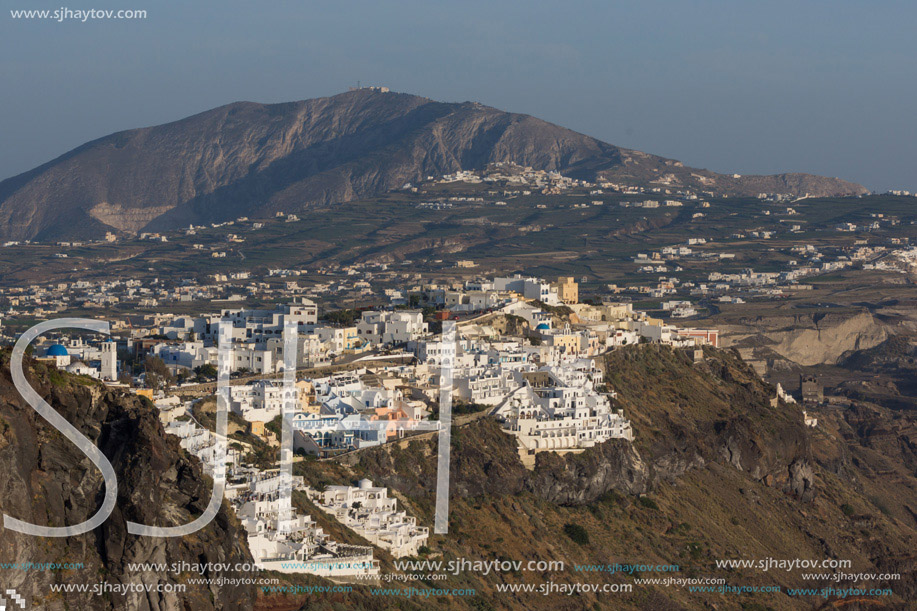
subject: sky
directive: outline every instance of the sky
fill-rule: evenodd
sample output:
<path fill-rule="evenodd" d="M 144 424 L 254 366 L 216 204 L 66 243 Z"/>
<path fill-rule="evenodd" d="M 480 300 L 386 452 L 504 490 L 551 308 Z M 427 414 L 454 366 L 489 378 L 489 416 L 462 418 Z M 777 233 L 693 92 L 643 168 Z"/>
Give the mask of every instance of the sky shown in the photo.
<path fill-rule="evenodd" d="M 120 130 L 163 123 L 235 101 L 281 102 L 333 95 L 357 84 L 375 84 L 444 101 L 476 101 L 510 111 L 527 113 L 614 144 L 678 159 L 689 165 L 726 173 L 770 173 L 797 171 L 841 177 L 880 191 L 894 188 L 917 189 L 917 2 L 828 0 L 706 1 L 702 0 L 565 2 L 499 0 L 427 1 L 211 0 L 5 0 L 0 19 L 0 179 L 26 171 L 83 143 Z M 146 19 L 14 19 L 11 10 L 145 9 Z"/>

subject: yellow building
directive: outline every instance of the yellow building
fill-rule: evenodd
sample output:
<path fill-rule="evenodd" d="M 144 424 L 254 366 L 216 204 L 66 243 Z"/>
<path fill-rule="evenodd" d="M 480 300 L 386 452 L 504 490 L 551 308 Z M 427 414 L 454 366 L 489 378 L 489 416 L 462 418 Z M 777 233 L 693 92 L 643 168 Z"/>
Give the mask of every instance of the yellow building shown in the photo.
<path fill-rule="evenodd" d="M 356 326 L 346 327 L 342 329 L 343 333 L 343 343 L 345 351 L 351 351 L 360 348 L 362 344 L 362 340 L 358 335 L 358 331 Z"/>
<path fill-rule="evenodd" d="M 601 320 L 610 322 L 612 321 L 623 320 L 631 318 L 634 314 L 633 308 L 631 303 L 605 303 L 601 306 L 602 314 Z"/>
<path fill-rule="evenodd" d="M 568 354 L 575 354 L 580 352 L 580 335 L 575 333 L 567 332 L 554 332 L 545 337 L 547 345 L 551 346 L 558 350 Z"/>
<path fill-rule="evenodd" d="M 557 282 L 555 285 L 559 300 L 566 304 L 574 304 L 578 303 L 578 285 L 574 278 L 575 277 L 559 277 Z"/>
<path fill-rule="evenodd" d="M 299 409 L 306 413 L 319 413 L 320 409 L 320 405 L 315 402 L 315 391 L 313 383 L 307 380 L 297 380 L 296 385 L 299 402 Z"/>

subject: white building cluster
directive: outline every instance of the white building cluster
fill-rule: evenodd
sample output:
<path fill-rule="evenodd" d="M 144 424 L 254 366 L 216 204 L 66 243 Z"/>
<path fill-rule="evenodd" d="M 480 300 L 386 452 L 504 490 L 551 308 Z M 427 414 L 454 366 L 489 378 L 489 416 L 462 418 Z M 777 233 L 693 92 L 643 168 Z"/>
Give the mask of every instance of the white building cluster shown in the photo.
<path fill-rule="evenodd" d="M 373 486 L 372 480 L 362 479 L 357 486 L 327 486 L 323 492 L 310 488 L 305 488 L 309 497 L 322 509 L 375 545 L 387 550 L 395 557 L 413 556 L 417 555 L 421 546 L 425 545 L 429 537 L 429 528 L 418 526 L 415 518 L 397 509 L 397 499 L 389 497 L 387 488 Z"/>
<path fill-rule="evenodd" d="M 280 475 L 253 472 L 241 476 L 227 487 L 226 493 L 247 533 L 248 544 L 255 562 L 260 568 L 285 573 L 309 573 L 332 578 L 379 574 L 379 565 L 370 547 L 345 545 L 332 540 L 309 515 L 299 514 L 282 495 L 283 479 Z"/>
<path fill-rule="evenodd" d="M 86 342 L 80 338 L 75 338 L 62 343 L 58 342 L 52 343 L 41 349 L 42 355 L 38 358 L 52 364 L 58 368 L 77 375 L 85 375 L 102 380 L 112 382 L 117 380 L 120 370 L 117 352 L 117 344 L 114 340 L 107 338 L 98 342 Z"/>
<path fill-rule="evenodd" d="M 521 456 L 525 462 L 540 451 L 579 451 L 615 438 L 633 440 L 631 425 L 622 412 L 611 407 L 615 392 L 601 392 L 597 387 L 602 383 L 602 375 L 591 360 L 585 359 L 577 363 L 554 367 L 545 367 L 533 372 L 518 374 L 522 385 L 491 411 L 503 424 L 504 430 L 517 437 Z"/>
<path fill-rule="evenodd" d="M 375 446 L 404 436 L 407 431 L 418 428 L 431 412 L 424 401 L 410 398 L 400 386 L 404 378 L 413 379 L 409 367 L 381 368 L 382 379 L 373 384 L 367 383 L 366 378 L 377 378 L 379 373 L 369 376 L 366 369 L 340 373 L 305 381 L 314 389 L 308 405 L 293 415 L 294 449 L 306 453 L 325 456 L 339 452 Z"/>
<path fill-rule="evenodd" d="M 181 447 L 201 460 L 206 474 L 213 477 L 215 465 L 226 464 L 231 467 L 236 467 L 240 464 L 241 454 L 227 443 L 219 443 L 216 434 L 202 427 L 191 418 L 183 417 L 169 422 L 165 426 L 165 432 L 179 437 Z"/>
<path fill-rule="evenodd" d="M 310 516 L 299 514 L 282 495 L 283 479 L 277 472 L 262 472 L 254 468 L 242 465 L 241 453 L 233 447 L 236 443 L 224 438 L 220 444 L 216 434 L 200 426 L 190 415 L 190 406 L 173 397 L 158 397 L 155 402 L 167 433 L 179 437 L 181 447 L 201 460 L 204 472 L 212 477 L 217 465 L 225 465 L 231 474 L 225 487 L 224 493 L 246 530 L 249 547 L 256 564 L 262 569 L 288 573 L 309 573 L 331 578 L 351 578 L 357 576 L 373 576 L 379 574 L 379 565 L 370 547 L 345 545 L 331 540 Z M 292 486 L 302 488 L 302 477 L 293 477 Z"/>

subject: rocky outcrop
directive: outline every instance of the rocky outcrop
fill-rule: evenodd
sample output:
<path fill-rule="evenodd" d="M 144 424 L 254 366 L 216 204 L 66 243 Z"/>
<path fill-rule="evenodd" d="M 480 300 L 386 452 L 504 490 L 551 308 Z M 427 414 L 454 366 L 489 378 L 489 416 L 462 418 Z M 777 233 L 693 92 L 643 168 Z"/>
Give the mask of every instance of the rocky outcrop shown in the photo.
<path fill-rule="evenodd" d="M 769 334 L 776 343 L 774 350 L 789 359 L 805 366 L 826 363 L 831 364 L 837 362 L 845 352 L 867 348 L 877 345 L 887 338 L 887 331 L 870 314 L 863 312 L 850 317 L 826 315 L 812 321 L 813 328 L 797 328 L 791 331 Z"/>
<path fill-rule="evenodd" d="M 363 198 L 401 187 L 406 182 L 465 169 L 480 169 L 493 162 L 512 162 L 545 170 L 558 170 L 575 178 L 602 179 L 641 186 L 691 188 L 729 195 L 756 195 L 762 191 L 798 195 L 853 195 L 867 192 L 862 186 L 835 179 L 799 174 L 772 176 L 734 177 L 685 167 L 680 162 L 618 147 L 526 115 L 509 113 L 471 102 L 447 104 L 412 95 L 361 90 L 321 99 L 270 105 L 243 102 L 227 105 L 169 124 L 117 133 L 88 143 L 44 165 L 0 183 L 0 239 L 98 236 L 108 230 L 131 232 L 168 229 L 198 223 L 262 215 Z"/>
<path fill-rule="evenodd" d="M 807 501 L 812 499 L 815 493 L 814 488 L 815 477 L 813 468 L 808 460 L 796 460 L 789 467 L 789 479 L 786 488 L 786 490 L 802 500 Z"/>
<path fill-rule="evenodd" d="M 775 389 L 763 381 L 734 351 L 706 348 L 704 362 L 696 363 L 685 353 L 662 346 L 631 346 L 613 352 L 606 359 L 606 377 L 618 394 L 618 402 L 633 423 L 636 448 L 650 468 L 650 480 L 675 480 L 689 470 L 716 461 L 726 464 L 769 486 L 774 486 L 805 499 L 811 498 L 811 481 L 805 469 L 811 460 L 808 436 L 798 406 L 775 401 Z"/>
<path fill-rule="evenodd" d="M 548 452 L 537 455 L 535 472 L 526 480 L 526 488 L 541 498 L 562 505 L 578 505 L 595 501 L 611 489 L 626 494 L 639 495 L 649 492 L 653 483 L 653 473 L 631 444 L 624 440 L 611 440 L 582 455 L 568 455 L 564 457 Z"/>
<path fill-rule="evenodd" d="M 162 592 L 96 595 L 91 593 L 52 593 L 51 584 L 98 584 L 103 581 L 118 588 L 127 584 L 172 585 L 203 576 L 186 571 L 129 570 L 130 563 L 245 563 L 252 562 L 239 524 L 226 504 L 211 524 L 191 536 L 172 538 L 138 537 L 127 533 L 126 521 L 165 526 L 188 523 L 205 510 L 211 494 L 211 481 L 203 475 L 199 461 L 181 450 L 177 439 L 165 435 L 152 405 L 136 396 L 110 390 L 98 383 L 60 373 L 55 369 L 37 365 L 26 373 L 35 389 L 45 400 L 97 446 L 110 461 L 118 477 L 118 500 L 115 510 L 102 526 L 85 535 L 63 538 L 31 537 L 0 527 L 0 561 L 23 563 L 81 562 L 84 568 L 64 571 L 4 571 L 8 584 L 44 610 L 82 609 L 199 610 L 252 608 L 255 593 L 252 586 L 190 585 L 186 593 Z M 0 508 L 4 514 L 39 525 L 62 526 L 80 523 L 97 512 L 105 488 L 101 474 L 81 452 L 25 403 L 13 386 L 9 374 L 9 353 L 0 354 Z M 237 576 L 209 574 L 202 577 Z"/>
<path fill-rule="evenodd" d="M 839 364 L 846 368 L 857 371 L 866 371 L 878 373 L 891 373 L 912 374 L 917 368 L 917 346 L 911 343 L 911 338 L 901 335 L 890 336 L 886 341 L 867 349 L 855 351 L 845 355 Z"/>
<path fill-rule="evenodd" d="M 871 348 L 885 341 L 889 335 L 885 325 L 866 310 L 857 312 L 806 314 L 790 316 L 774 316 L 740 319 L 738 326 L 724 326 L 726 345 L 757 343 L 765 346 L 782 357 L 803 366 L 838 363 L 848 352 Z"/>
<path fill-rule="evenodd" d="M 913 419 L 899 416 L 894 411 L 880 406 L 854 404 L 848 409 L 844 410 L 841 425 L 841 431 L 844 436 L 856 442 L 858 447 L 870 449 L 889 459 L 889 463 L 903 468 L 912 473 L 917 473 L 917 422 Z M 876 471 L 884 470 L 885 466 L 876 467 Z"/>
<path fill-rule="evenodd" d="M 450 476 L 452 493 L 462 497 L 503 496 L 529 492 L 546 501 L 562 505 L 590 504 L 610 491 L 632 496 L 653 492 L 662 481 L 675 482 L 690 470 L 702 468 L 713 461 L 729 465 L 764 485 L 777 488 L 806 502 L 815 494 L 809 441 L 798 405 L 770 405 L 776 390 L 761 380 L 734 352 L 708 349 L 706 361 L 697 366 L 685 354 L 665 347 L 645 345 L 625 347 L 610 354 L 605 365 L 619 396 L 618 402 L 635 426 L 635 443 L 614 439 L 577 454 L 537 453 L 534 470 L 528 471 L 520 461 L 515 438 L 503 432 L 492 418 L 481 419 L 454 431 Z M 358 465 L 361 472 L 414 498 L 432 493 L 435 476 L 426 457 L 435 453 L 435 442 L 417 442 L 431 445 L 407 451 L 384 447 L 362 452 Z"/>

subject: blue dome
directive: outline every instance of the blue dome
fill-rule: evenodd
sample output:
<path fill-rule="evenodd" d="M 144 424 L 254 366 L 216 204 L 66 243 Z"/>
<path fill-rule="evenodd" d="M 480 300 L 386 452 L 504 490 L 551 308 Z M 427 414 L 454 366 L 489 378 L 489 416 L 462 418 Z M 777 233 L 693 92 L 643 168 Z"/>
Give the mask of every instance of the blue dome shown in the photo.
<path fill-rule="evenodd" d="M 550 330 L 550 325 L 547 323 L 543 322 L 536 326 L 536 330 Z"/>
<path fill-rule="evenodd" d="M 53 344 L 47 351 L 46 355 L 50 357 L 68 356 L 68 352 L 64 346 L 60 344 Z"/>

